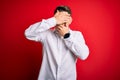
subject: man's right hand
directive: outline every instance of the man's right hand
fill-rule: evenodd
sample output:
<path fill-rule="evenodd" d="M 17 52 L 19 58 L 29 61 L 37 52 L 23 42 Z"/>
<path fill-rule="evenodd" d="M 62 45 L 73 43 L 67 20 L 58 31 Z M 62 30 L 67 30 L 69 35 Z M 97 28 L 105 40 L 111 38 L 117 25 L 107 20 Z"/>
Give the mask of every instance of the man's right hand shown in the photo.
<path fill-rule="evenodd" d="M 56 20 L 57 23 L 55 24 L 60 25 L 64 23 L 67 23 L 69 20 L 70 14 L 69 14 L 66 12 L 60 12 L 58 10 L 54 16 Z"/>

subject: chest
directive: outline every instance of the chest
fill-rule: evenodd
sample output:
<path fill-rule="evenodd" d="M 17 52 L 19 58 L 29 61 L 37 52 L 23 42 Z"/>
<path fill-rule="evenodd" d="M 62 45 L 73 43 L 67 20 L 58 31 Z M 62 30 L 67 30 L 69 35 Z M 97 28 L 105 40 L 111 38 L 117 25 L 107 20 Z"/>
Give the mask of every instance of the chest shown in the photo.
<path fill-rule="evenodd" d="M 62 54 L 62 53 L 67 51 L 68 49 L 66 46 L 64 41 L 58 34 L 54 33 L 49 33 L 46 38 L 45 41 L 45 46 L 49 49 L 55 51 L 53 50 L 57 51 L 57 52 Z"/>

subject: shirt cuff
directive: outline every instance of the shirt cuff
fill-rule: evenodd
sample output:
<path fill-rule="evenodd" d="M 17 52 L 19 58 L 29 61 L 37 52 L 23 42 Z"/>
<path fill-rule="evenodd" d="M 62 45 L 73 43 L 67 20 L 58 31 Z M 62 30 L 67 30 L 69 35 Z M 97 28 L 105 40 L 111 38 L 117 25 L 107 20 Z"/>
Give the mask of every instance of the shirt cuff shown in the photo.
<path fill-rule="evenodd" d="M 64 38 L 65 44 L 69 47 L 71 47 L 73 43 L 73 36 L 71 30 L 70 32 L 70 36 L 68 38 Z"/>

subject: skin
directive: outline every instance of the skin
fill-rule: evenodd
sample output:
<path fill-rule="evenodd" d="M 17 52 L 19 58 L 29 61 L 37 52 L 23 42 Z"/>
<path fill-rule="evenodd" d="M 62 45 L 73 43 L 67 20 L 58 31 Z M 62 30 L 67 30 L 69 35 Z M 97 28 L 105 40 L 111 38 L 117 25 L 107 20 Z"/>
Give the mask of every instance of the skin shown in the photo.
<path fill-rule="evenodd" d="M 64 36 L 65 34 L 69 32 L 69 26 L 71 23 L 72 22 L 72 18 L 70 14 L 67 14 L 69 13 L 64 11 L 62 12 L 57 11 L 55 15 L 54 16 L 56 20 L 57 24 L 55 28 L 57 32 L 58 32 L 60 36 Z"/>

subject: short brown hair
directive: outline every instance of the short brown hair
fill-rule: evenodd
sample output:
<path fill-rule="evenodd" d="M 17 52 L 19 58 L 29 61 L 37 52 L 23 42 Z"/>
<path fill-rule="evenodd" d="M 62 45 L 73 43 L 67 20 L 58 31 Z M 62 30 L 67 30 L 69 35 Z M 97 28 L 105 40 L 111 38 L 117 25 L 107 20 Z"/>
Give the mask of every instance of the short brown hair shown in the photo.
<path fill-rule="evenodd" d="M 58 11 L 57 10 L 60 12 L 64 12 L 62 11 L 67 12 L 69 13 L 67 14 L 71 14 L 71 9 L 67 6 L 62 5 L 60 6 L 59 6 L 55 9 L 54 14 Z"/>

